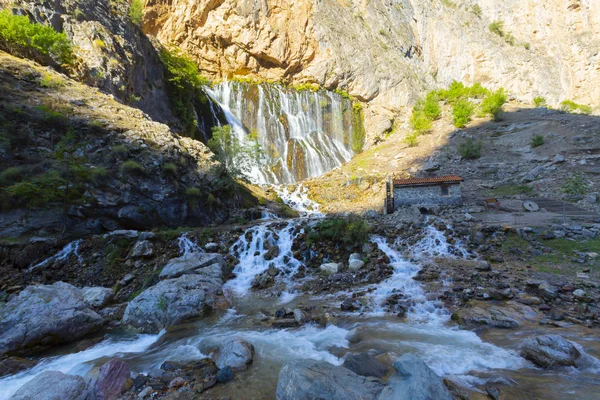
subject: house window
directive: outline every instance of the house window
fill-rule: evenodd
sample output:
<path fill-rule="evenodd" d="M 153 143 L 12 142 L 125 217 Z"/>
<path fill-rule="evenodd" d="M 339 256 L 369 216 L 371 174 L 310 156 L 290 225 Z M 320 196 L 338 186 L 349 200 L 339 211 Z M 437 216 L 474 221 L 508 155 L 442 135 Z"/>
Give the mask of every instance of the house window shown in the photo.
<path fill-rule="evenodd" d="M 441 196 L 449 196 L 449 186 L 445 185 L 443 185 L 439 188 L 441 188 Z"/>

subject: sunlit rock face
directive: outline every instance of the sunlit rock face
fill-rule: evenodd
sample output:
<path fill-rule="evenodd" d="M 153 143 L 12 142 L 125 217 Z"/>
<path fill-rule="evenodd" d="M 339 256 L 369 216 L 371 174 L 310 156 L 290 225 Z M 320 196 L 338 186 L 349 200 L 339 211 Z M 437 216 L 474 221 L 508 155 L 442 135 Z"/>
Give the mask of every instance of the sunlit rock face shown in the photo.
<path fill-rule="evenodd" d="M 151 0 L 147 2 L 144 30 L 158 37 L 161 42 L 181 46 L 196 59 L 205 74 L 220 79 L 236 76 L 247 76 L 269 80 L 310 81 L 330 89 L 343 88 L 358 99 L 370 103 L 365 115 L 368 138 L 390 128 L 389 121 L 394 113 L 413 103 L 426 89 L 448 85 L 454 79 L 469 83 L 480 82 L 491 88 L 503 87 L 521 100 L 531 101 L 534 96 L 544 96 L 552 106 L 565 99 L 593 105 L 600 96 L 600 72 L 598 68 L 600 41 L 600 1 L 550 0 L 542 2 L 537 0 L 477 1 L 482 13 L 473 12 L 473 0 L 456 0 L 447 4 L 436 0 L 330 0 L 312 1 L 270 0 L 266 1 L 238 0 Z M 497 19 L 504 22 L 503 30 L 514 38 L 511 45 L 502 37 L 491 32 L 488 25 Z"/>
<path fill-rule="evenodd" d="M 295 90 L 272 84 L 253 84 L 234 82 L 224 82 L 206 89 L 209 96 L 221 109 L 237 140 L 241 143 L 251 134 L 256 137 L 262 153 L 258 160 L 240 160 L 237 167 L 254 181 L 260 183 L 293 183 L 307 178 L 321 175 L 351 159 L 355 151 L 361 150 L 363 133 L 362 121 L 350 100 L 336 93 L 323 90 Z"/>

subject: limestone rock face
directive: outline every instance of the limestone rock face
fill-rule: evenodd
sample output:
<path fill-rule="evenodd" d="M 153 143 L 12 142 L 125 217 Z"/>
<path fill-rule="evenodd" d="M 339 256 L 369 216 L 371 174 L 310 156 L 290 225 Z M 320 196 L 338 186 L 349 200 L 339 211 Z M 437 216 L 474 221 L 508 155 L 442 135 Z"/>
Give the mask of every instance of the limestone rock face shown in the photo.
<path fill-rule="evenodd" d="M 600 47 L 600 14 L 597 2 L 573 2 L 567 7 L 563 0 L 510 0 L 506 2 L 483 0 L 477 2 L 482 11 L 480 17 L 472 11 L 472 1 L 458 0 L 449 5 L 433 0 L 411 0 L 396 4 L 383 0 L 364 1 L 354 0 L 293 1 L 289 0 L 250 1 L 244 0 L 149 0 L 144 20 L 144 31 L 157 36 L 160 42 L 181 46 L 196 59 L 205 74 L 218 78 L 245 76 L 259 79 L 317 83 L 329 89 L 341 88 L 370 105 L 365 113 L 366 125 L 372 132 L 389 130 L 390 110 L 397 111 L 412 103 L 428 88 L 447 85 L 454 79 L 468 83 L 481 82 L 492 88 L 504 87 L 517 98 L 531 102 L 534 96 L 544 96 L 552 106 L 567 98 L 590 104 L 600 97 L 600 71 L 596 67 L 600 56 L 595 49 Z M 487 27 L 495 20 L 504 21 L 504 31 L 515 37 L 512 45 Z"/>
<path fill-rule="evenodd" d="M 0 354 L 10 353 L 31 348 L 45 347 L 61 343 L 71 342 L 99 329 L 103 323 L 102 317 L 95 312 L 85 300 L 81 290 L 69 284 L 62 282 L 58 282 L 51 285 L 29 286 L 0 310 Z"/>

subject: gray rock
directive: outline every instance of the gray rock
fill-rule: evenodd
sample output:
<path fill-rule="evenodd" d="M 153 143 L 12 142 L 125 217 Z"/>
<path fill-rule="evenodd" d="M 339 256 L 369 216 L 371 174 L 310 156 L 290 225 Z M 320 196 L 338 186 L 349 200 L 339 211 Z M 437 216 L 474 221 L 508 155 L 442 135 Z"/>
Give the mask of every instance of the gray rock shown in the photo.
<path fill-rule="evenodd" d="M 337 263 L 325 263 L 320 266 L 320 270 L 329 275 L 337 273 L 339 269 L 339 264 Z"/>
<path fill-rule="evenodd" d="M 254 354 L 254 349 L 253 345 L 241 338 L 229 338 L 220 344 L 220 345 L 214 358 L 217 367 L 222 368 L 228 366 L 235 370 L 242 370 L 246 368 L 248 364 L 252 363 Z"/>
<path fill-rule="evenodd" d="M 375 378 L 360 376 L 343 367 L 333 365 L 323 361 L 309 360 L 296 360 L 287 363 L 281 368 L 276 393 L 276 400 L 283 400 L 375 400 L 383 388 L 382 382 Z"/>
<path fill-rule="evenodd" d="M 38 347 L 45 347 L 56 344 L 74 341 L 101 328 L 103 320 L 84 300 L 81 290 L 69 284 L 62 282 L 57 282 L 52 285 L 29 286 L 0 309 L 0 354 Z"/>
<path fill-rule="evenodd" d="M 349 262 L 353 260 L 362 260 L 362 258 L 360 254 L 358 253 L 352 253 L 349 257 Z"/>
<path fill-rule="evenodd" d="M 156 234 L 152 232 L 148 231 L 146 231 L 139 234 L 139 240 L 143 241 L 144 240 L 152 240 L 156 238 Z"/>
<path fill-rule="evenodd" d="M 522 323 L 535 320 L 537 313 L 528 306 L 511 301 L 503 306 L 492 306 L 485 308 L 479 307 L 475 307 L 460 309 L 452 315 L 452 319 L 463 325 L 472 326 L 486 325 L 491 327 L 502 328 L 506 329 L 519 327 Z"/>
<path fill-rule="evenodd" d="M 112 289 L 101 287 L 85 287 L 81 289 L 81 293 L 85 302 L 90 306 L 96 308 L 101 308 L 108 304 L 111 299 L 112 301 L 113 293 Z"/>
<path fill-rule="evenodd" d="M 216 243 L 212 242 L 211 243 L 207 243 L 204 247 L 206 251 L 210 252 L 214 252 L 218 251 L 219 247 L 220 246 Z"/>
<path fill-rule="evenodd" d="M 79 376 L 68 375 L 58 371 L 47 371 L 38 375 L 33 379 L 21 387 L 10 399 L 13 400 L 83 400 L 87 395 L 86 384 L 83 378 Z"/>
<path fill-rule="evenodd" d="M 544 281 L 538 287 L 539 294 L 544 298 L 550 300 L 557 298 L 558 296 L 557 290 L 551 285 L 548 282 Z"/>
<path fill-rule="evenodd" d="M 362 268 L 365 264 L 362 260 L 358 260 L 354 259 L 349 262 L 349 269 L 353 271 L 356 271 Z"/>
<path fill-rule="evenodd" d="M 298 325 L 302 325 L 305 320 L 305 316 L 303 312 L 299 309 L 297 308 L 293 310 L 294 319 Z"/>
<path fill-rule="evenodd" d="M 567 340 L 560 336 L 556 335 L 545 335 L 543 336 L 531 337 L 524 340 L 522 346 L 521 355 L 535 364 L 541 367 L 546 368 L 565 366 L 571 366 L 584 369 L 589 368 L 596 368 L 600 367 L 600 361 L 584 352 L 578 344 Z"/>
<path fill-rule="evenodd" d="M 565 162 L 565 157 L 563 155 L 557 154 L 554 158 L 554 163 L 561 163 Z"/>
<path fill-rule="evenodd" d="M 452 400 L 453 397 L 444 385 L 442 379 L 425 364 L 421 359 L 414 355 L 410 354 L 405 354 L 394 363 L 395 372 L 390 379 L 387 386 L 383 390 L 377 400 Z"/>
<path fill-rule="evenodd" d="M 216 264 L 222 267 L 225 265 L 225 261 L 220 254 L 213 253 L 191 252 L 183 256 L 169 260 L 165 267 L 164 267 L 159 276 L 160 279 L 166 279 L 175 278 L 187 274 L 193 274 L 197 273 L 197 270 L 207 266 L 214 265 Z"/>
<path fill-rule="evenodd" d="M 491 266 L 490 263 L 484 260 L 479 260 L 476 265 L 475 268 L 476 270 L 481 271 L 489 271 L 491 270 Z"/>
<path fill-rule="evenodd" d="M 361 376 L 370 376 L 378 378 L 383 378 L 389 371 L 389 367 L 368 353 L 362 353 L 358 354 L 348 354 L 342 366 Z"/>
<path fill-rule="evenodd" d="M 166 327 L 178 324 L 186 320 L 203 316 L 213 308 L 216 296 L 216 292 L 222 288 L 222 280 L 213 277 L 200 275 L 187 275 L 173 279 L 163 280 L 156 285 L 147 289 L 130 302 L 125 311 L 122 322 L 125 326 L 129 326 L 142 332 L 155 333 Z"/>
<path fill-rule="evenodd" d="M 128 382 L 130 378 L 131 372 L 128 364 L 120 359 L 112 359 L 106 363 L 100 368 L 98 377 L 95 381 L 91 389 L 91 393 L 94 400 L 113 400 L 118 398 L 127 388 Z"/>
<path fill-rule="evenodd" d="M 598 196 L 595 194 L 588 194 L 584 199 L 584 201 L 590 204 L 594 204 L 597 203 L 598 199 Z"/>
<path fill-rule="evenodd" d="M 576 289 L 578 290 L 573 291 L 573 295 L 576 299 L 581 300 L 585 299 L 586 298 L 586 294 L 584 290 L 580 289 Z"/>
<path fill-rule="evenodd" d="M 136 242 L 131 252 L 130 256 L 134 258 L 147 257 L 151 256 L 153 253 L 153 247 L 152 243 L 148 240 L 141 240 L 137 242 Z"/>

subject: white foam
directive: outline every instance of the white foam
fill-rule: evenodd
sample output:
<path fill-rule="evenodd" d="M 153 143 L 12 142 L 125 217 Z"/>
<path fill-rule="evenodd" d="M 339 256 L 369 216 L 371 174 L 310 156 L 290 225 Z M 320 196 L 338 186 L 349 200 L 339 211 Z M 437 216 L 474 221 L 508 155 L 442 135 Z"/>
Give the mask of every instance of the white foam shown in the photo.
<path fill-rule="evenodd" d="M 52 256 L 35 265 L 31 266 L 28 270 L 28 272 L 38 269 L 45 266 L 51 262 L 64 260 L 72 254 L 76 256 L 79 262 L 79 263 L 83 263 L 83 259 L 79 253 L 79 247 L 83 240 L 81 239 L 69 243 L 62 248 L 59 252 Z"/>
<path fill-rule="evenodd" d="M 179 252 L 181 256 L 185 255 L 191 252 L 204 252 L 204 250 L 196 243 L 192 241 L 189 237 L 189 232 L 185 232 L 177 239 L 178 241 Z"/>

